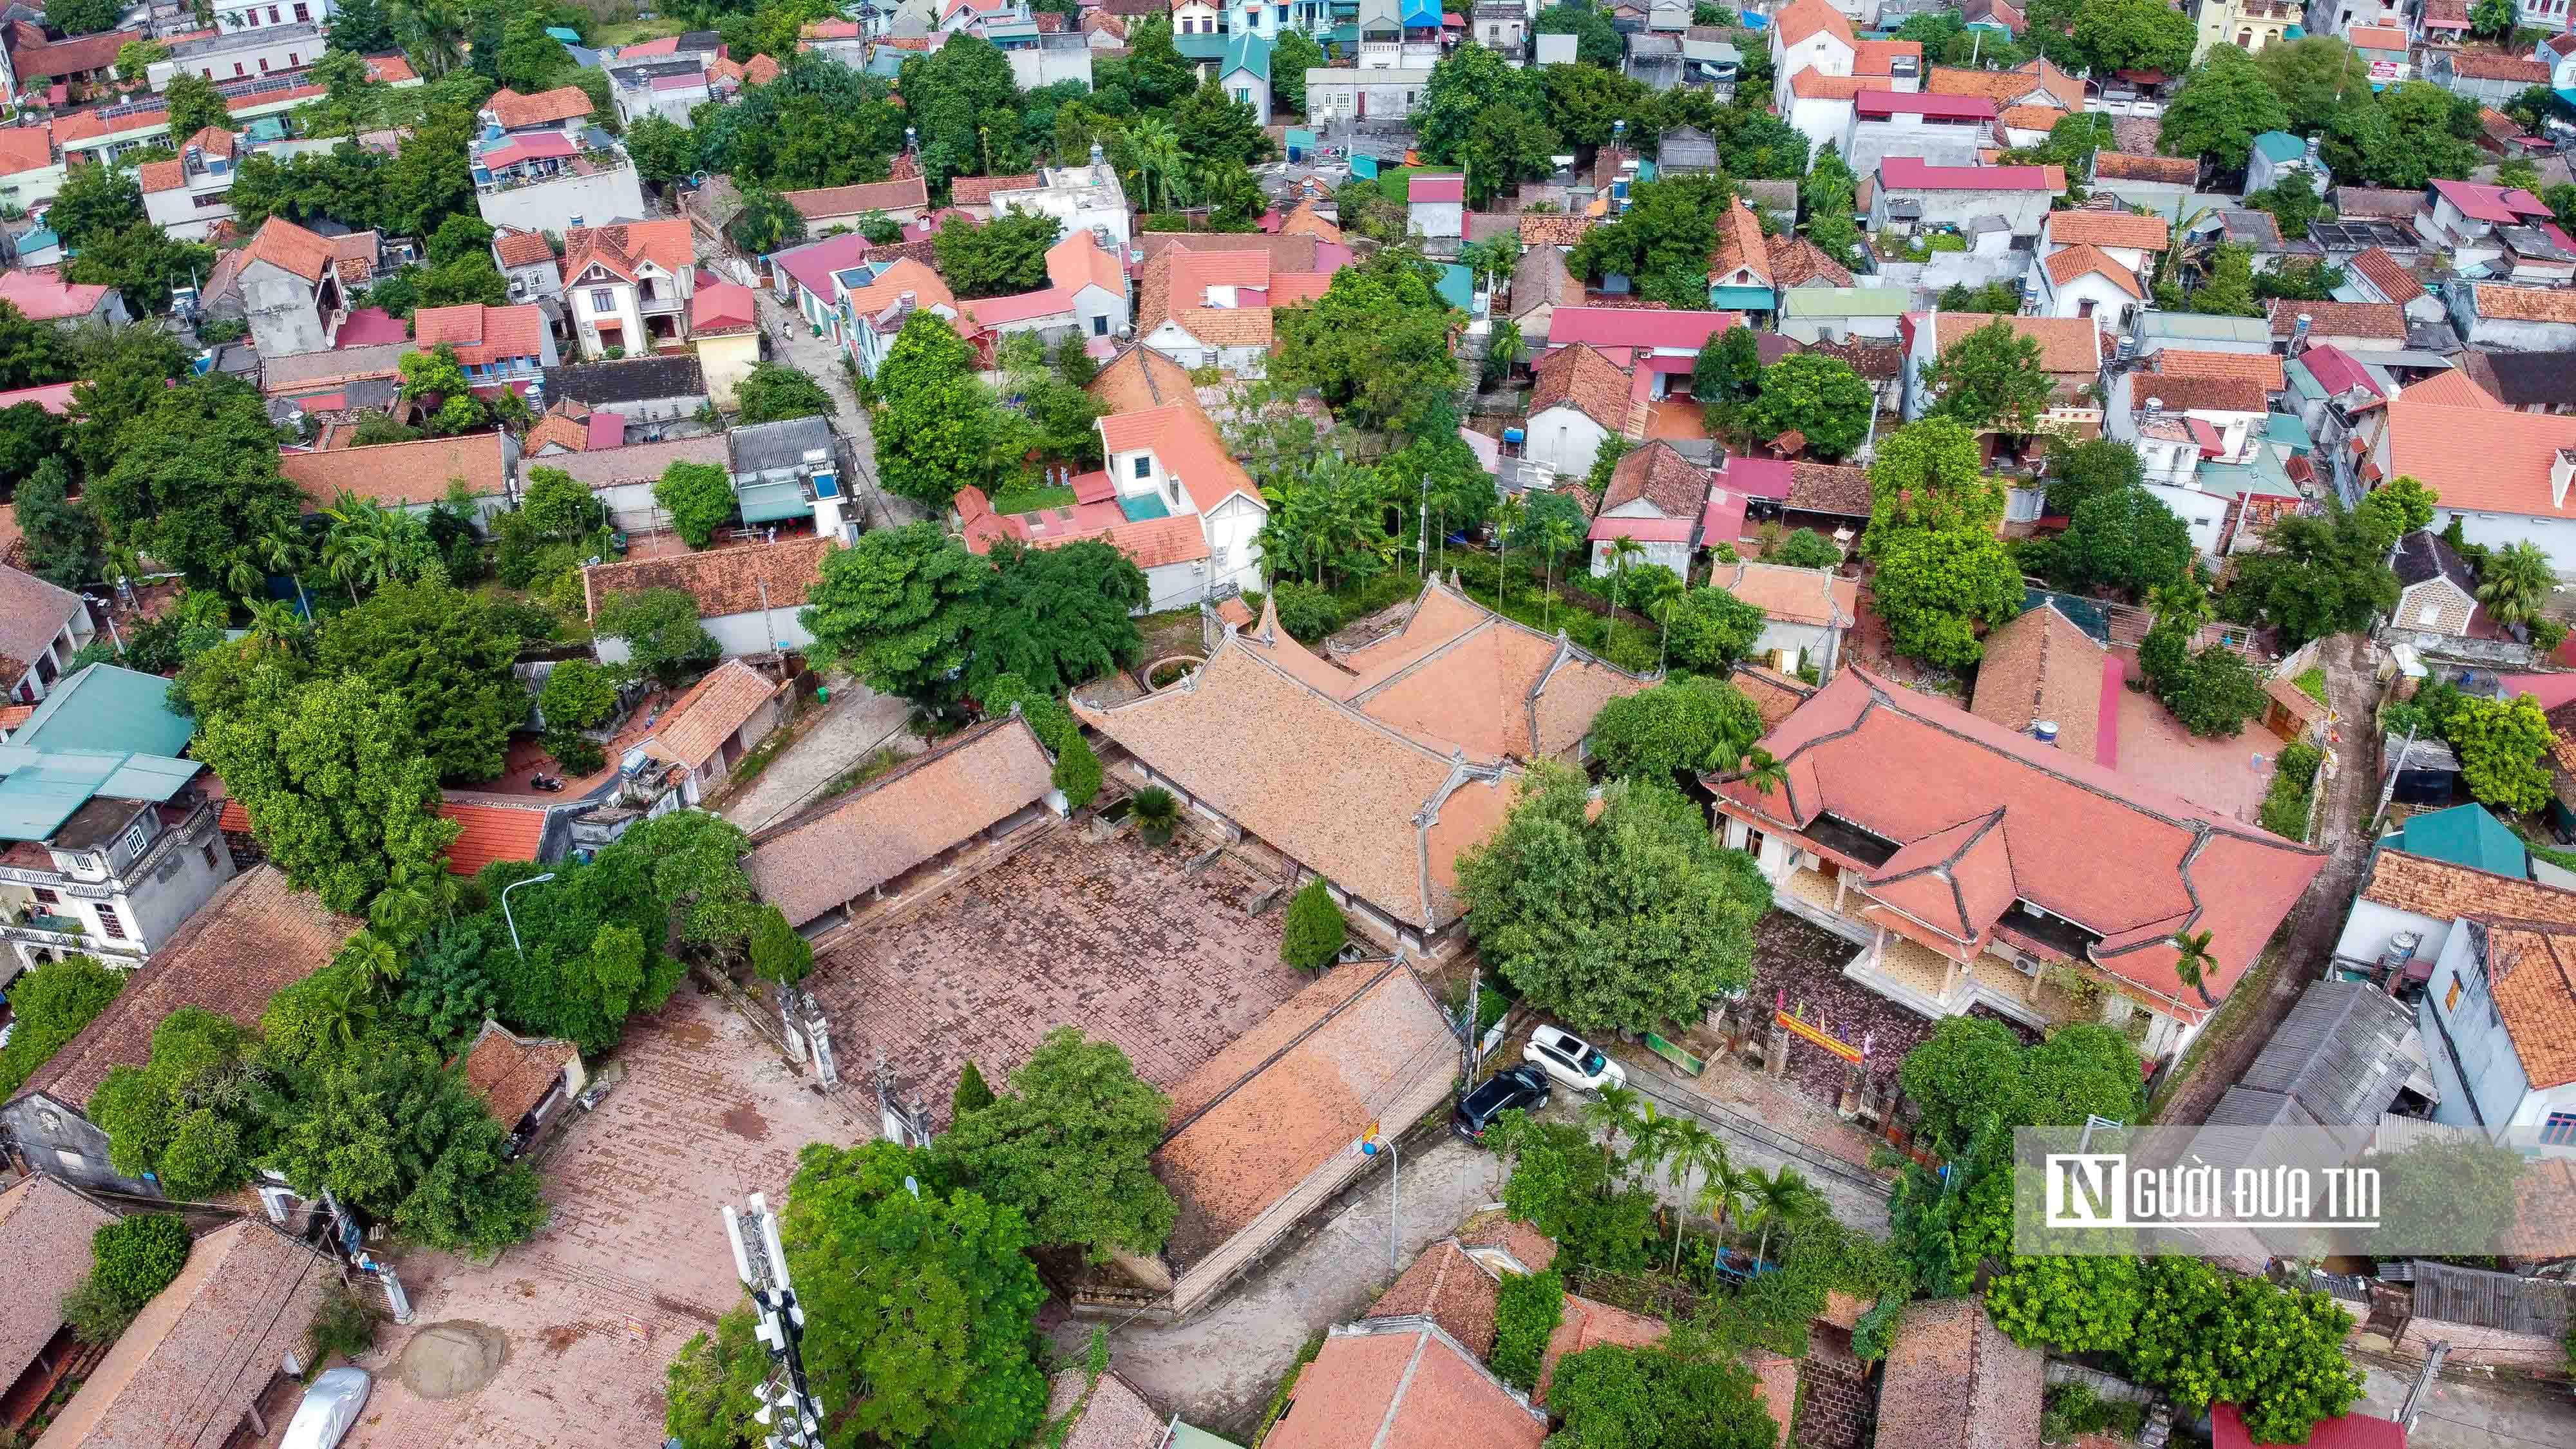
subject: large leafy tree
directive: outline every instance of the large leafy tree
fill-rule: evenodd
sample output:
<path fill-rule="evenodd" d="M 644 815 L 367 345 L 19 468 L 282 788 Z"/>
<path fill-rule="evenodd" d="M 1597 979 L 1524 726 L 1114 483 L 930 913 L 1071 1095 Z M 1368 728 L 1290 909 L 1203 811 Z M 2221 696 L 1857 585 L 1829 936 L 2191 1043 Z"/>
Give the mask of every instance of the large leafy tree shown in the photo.
<path fill-rule="evenodd" d="M 15 389 L 57 382 L 79 375 L 72 348 L 61 328 L 29 319 L 12 304 L 0 302 L 0 388 Z"/>
<path fill-rule="evenodd" d="M 304 501 L 277 471 L 277 435 L 256 392 L 236 380 L 212 374 L 166 390 L 120 433 L 112 447 L 113 467 L 93 484 L 93 500 L 109 541 L 179 570 L 193 588 L 225 587 L 233 567 L 253 557 L 256 541 L 293 530 Z"/>
<path fill-rule="evenodd" d="M 952 215 L 933 238 L 940 271 L 959 297 L 970 298 L 1017 294 L 1042 288 L 1047 282 L 1046 252 L 1058 242 L 1063 228 L 1055 217 L 1043 213 L 1012 210 L 980 225 Z"/>
<path fill-rule="evenodd" d="M 1575 1446 L 1620 1445 L 1638 1449 L 1773 1449 L 1783 1432 L 1772 1411 L 1766 1409 L 1750 1370 L 1707 1331 L 1684 1327 L 1662 1345 L 1640 1349 L 1605 1343 L 1567 1356 L 1557 1364 L 1550 1386 L 1548 1408 L 1565 1420 L 1558 1437 Z"/>
<path fill-rule="evenodd" d="M 317 642 L 315 660 L 322 673 L 360 678 L 374 688 L 378 703 L 403 712 L 408 734 L 442 779 L 485 780 L 501 774 L 510 731 L 526 717 L 528 696 L 511 674 L 520 641 L 514 631 L 480 596 L 436 581 L 390 584 L 332 620 Z"/>
<path fill-rule="evenodd" d="M 1982 656 L 1981 632 L 2008 621 L 2020 611 L 2023 595 L 2022 576 L 1989 527 L 1912 528 L 1896 534 L 1880 547 L 1874 589 L 1875 606 L 1887 625 L 1890 646 L 1901 654 L 1952 669 L 1963 669 Z"/>
<path fill-rule="evenodd" d="M 903 63 L 895 86 L 918 133 L 920 161 L 937 193 L 956 175 L 1008 175 L 1028 169 L 1017 108 L 1020 100 L 1007 57 L 988 40 L 966 34 L 961 45 L 910 56 Z"/>
<path fill-rule="evenodd" d="M 876 382 L 886 404 L 874 430 L 877 461 L 883 485 L 891 491 L 933 510 L 946 510 L 959 490 L 981 478 L 992 422 L 992 404 L 976 377 L 974 351 L 945 320 L 925 311 L 909 317 L 879 370 Z"/>
<path fill-rule="evenodd" d="M 2132 486 L 2097 494 L 2077 507 L 2052 556 L 2069 585 L 2082 590 L 2104 585 L 2116 588 L 2134 601 L 2153 588 L 2176 582 L 2191 567 L 2194 553 L 2188 529 L 2172 511 L 2142 487 Z"/>
<path fill-rule="evenodd" d="M 1059 1026 L 1010 1076 L 1010 1092 L 955 1121 L 937 1143 L 938 1154 L 990 1201 L 1020 1211 L 1039 1243 L 1082 1248 L 1094 1262 L 1106 1262 L 1116 1249 L 1147 1255 L 1160 1251 L 1174 1220 L 1177 1205 L 1153 1173 L 1150 1158 L 1170 1125 L 1170 1099 L 1137 1076 L 1124 1053 L 1112 1042 L 1086 1039 L 1078 1029 Z"/>
<path fill-rule="evenodd" d="M 1657 615 L 1665 630 L 1664 643 L 1672 662 L 1680 667 L 1721 673 L 1751 654 L 1767 622 L 1759 607 L 1738 599 L 1724 588 L 1711 586 L 1693 589 L 1658 606 Z"/>
<path fill-rule="evenodd" d="M 736 425 L 740 426 L 812 416 L 829 416 L 834 410 L 832 399 L 816 378 L 784 364 L 764 362 L 758 364 L 736 384 Z"/>
<path fill-rule="evenodd" d="M 1248 103 L 1235 100 L 1210 77 L 1165 113 L 1183 155 L 1203 164 L 1222 161 L 1252 164 L 1269 159 L 1273 146 Z"/>
<path fill-rule="evenodd" d="M 600 603 L 594 629 L 598 637 L 621 639 L 629 650 L 628 663 L 668 685 L 674 685 L 698 667 L 721 656 L 721 645 L 703 626 L 695 596 L 684 590 L 663 588 L 610 596 Z"/>
<path fill-rule="evenodd" d="M 1280 309 L 1275 318 L 1281 346 L 1273 367 L 1283 381 L 1318 389 L 1335 415 L 1354 427 L 1377 432 L 1421 418 L 1427 410 L 1446 403 L 1463 374 L 1450 344 L 1449 311 L 1433 289 L 1433 272 L 1412 249 L 1399 247 L 1381 251 L 1366 267 L 1348 267 L 1336 273 L 1326 293 L 1312 305 Z"/>
<path fill-rule="evenodd" d="M 76 283 L 116 287 L 130 311 L 149 316 L 167 308 L 174 289 L 204 275 L 215 259 L 211 248 L 173 238 L 151 223 L 138 221 L 95 236 L 65 268 L 65 276 Z"/>
<path fill-rule="evenodd" d="M 1971 331 L 1946 346 L 1925 379 L 1937 394 L 1936 413 L 1976 429 L 1990 428 L 2013 433 L 2032 433 L 2050 402 L 2054 383 L 2042 364 L 2039 342 L 2015 329 L 2007 319 L 1998 318 Z"/>
<path fill-rule="evenodd" d="M 398 44 L 393 21 L 383 0 L 344 0 L 334 8 L 327 48 L 362 56 L 386 53 L 395 50 Z"/>
<path fill-rule="evenodd" d="M 511 898 L 511 913 L 505 918 L 497 904 L 470 922 L 482 949 L 482 967 L 494 990 L 499 1018 L 519 1031 L 569 1038 L 591 1053 L 613 1046 L 629 1013 L 658 1008 L 683 974 L 681 963 L 663 951 L 669 911 L 652 887 L 650 855 L 622 838 L 590 862 L 557 862 L 552 881 L 528 884 Z M 497 902 L 500 890 L 541 873 L 534 863 L 515 862 L 488 867 L 481 881 Z"/>
<path fill-rule="evenodd" d="M 73 588 L 102 579 L 104 534 L 88 501 L 70 499 L 70 471 L 60 455 L 44 458 L 15 492 L 14 511 L 26 544 L 26 570 L 62 587 Z"/>
<path fill-rule="evenodd" d="M 1970 425 L 1937 414 L 1896 430 L 1880 442 L 1870 470 L 1874 504 L 1862 552 L 1874 557 L 1899 534 L 1921 530 L 1992 531 L 2002 518 L 2005 500 L 2001 483 L 1985 473 L 1977 436 Z"/>
<path fill-rule="evenodd" d="M 1695 676 L 1676 679 L 1610 702 L 1596 717 L 1589 743 L 1593 754 L 1611 775 L 1664 783 L 1735 768 L 1764 730 L 1760 714 L 1738 690 L 1720 679 Z"/>
<path fill-rule="evenodd" d="M 2322 515 L 2283 514 L 2264 531 L 2262 549 L 2238 556 L 2219 606 L 2234 621 L 2270 623 L 2281 631 L 2285 649 L 2325 635 L 2366 629 L 2373 617 L 2395 608 L 2398 583 L 2384 562 L 2386 545 L 2362 521 L 2330 500 Z"/>
<path fill-rule="evenodd" d="M 2085 64 L 2102 74 L 2123 70 L 2141 70 L 2180 74 L 2190 65 L 2196 41 L 2196 25 L 2191 17 L 2156 0 L 2089 0 L 2078 9 L 2072 39 Z"/>
<path fill-rule="evenodd" d="M 1708 261 L 1717 220 L 1733 199 L 1733 185 L 1723 176 L 1678 176 L 1641 183 L 1632 189 L 1630 208 L 1613 221 L 1588 231 L 1567 258 L 1570 270 L 1591 281 L 1616 273 L 1630 276 L 1648 299 L 1683 308 L 1707 307 Z"/>
<path fill-rule="evenodd" d="M 70 250 L 83 250 L 95 241 L 145 218 L 139 185 L 132 171 L 117 166 L 72 166 L 47 213 L 47 222 Z"/>
<path fill-rule="evenodd" d="M 2432 179 L 2464 179 L 2483 157 L 2473 140 L 2477 102 L 2460 98 L 2427 81 L 2405 81 L 2338 111 L 2325 136 L 2324 159 L 2337 177 L 2390 188 L 2420 189 Z"/>
<path fill-rule="evenodd" d="M 1762 372 L 1757 334 L 1750 328 L 1739 326 L 1709 337 L 1695 359 L 1692 375 L 1692 395 L 1701 402 L 1705 416 L 1713 428 L 1731 426 L 1738 415 L 1760 392 Z"/>
<path fill-rule="evenodd" d="M 1667 784 L 1633 780 L 1614 786 L 1596 812 L 1581 774 L 1544 764 L 1532 770 L 1503 828 L 1460 863 L 1460 891 L 1470 904 L 1468 920 L 1479 949 L 1528 1000 L 1581 1026 L 1641 1028 L 1667 1018 L 1694 1019 L 1710 996 L 1742 987 L 1750 978 L 1751 925 L 1768 908 L 1769 890 L 1749 856 L 1717 847 L 1696 807 Z"/>
<path fill-rule="evenodd" d="M 2050 449 L 2046 506 L 2050 513 L 2070 515 L 2085 501 L 2100 494 L 2144 482 L 2143 464 L 2132 444 L 2104 436 Z"/>
<path fill-rule="evenodd" d="M 963 691 L 971 637 L 986 623 L 992 566 L 929 522 L 864 534 L 854 546 L 827 554 L 799 621 L 815 636 L 817 656 L 841 661 L 874 689 L 928 704 L 945 704 Z"/>
<path fill-rule="evenodd" d="M 2550 767 L 2553 734 L 2537 701 L 2526 695 L 2507 701 L 2464 699 L 2443 720 L 2443 732 L 2460 759 L 2463 782 L 2477 800 L 2517 814 L 2543 809 L 2553 797 Z"/>
<path fill-rule="evenodd" d="M 776 57 L 785 68 L 776 82 L 746 88 L 740 100 L 702 115 L 694 131 L 699 167 L 732 175 L 738 186 L 773 196 L 780 190 L 842 185 L 886 179 L 889 159 L 903 148 L 906 111 L 894 103 L 890 82 L 811 53 Z M 968 153 L 950 144 L 943 147 L 934 180 L 944 186 L 951 159 Z M 918 95 L 907 76 L 905 96 Z"/>
<path fill-rule="evenodd" d="M 810 1384 L 834 1422 L 868 1442 L 935 1443 L 965 1449 L 1008 1449 L 1025 1441 L 1045 1418 L 1047 1381 L 1031 1357 L 1035 1314 L 1047 1292 L 1026 1252 L 1035 1240 L 1022 1212 L 943 1181 L 927 1152 L 878 1141 L 848 1151 L 817 1143 L 804 1149 L 782 1218 L 782 1235 L 808 1322 L 803 1351 Z"/>
<path fill-rule="evenodd" d="M 653 487 L 654 504 L 671 517 L 673 529 L 693 551 L 711 546 L 718 530 L 736 517 L 738 502 L 729 473 L 722 464 L 674 460 Z"/>
<path fill-rule="evenodd" d="M 210 79 L 190 71 L 183 66 L 170 76 L 164 95 L 169 108 L 168 122 L 173 143 L 183 143 L 207 128 L 229 131 L 233 129 L 224 97 Z"/>
<path fill-rule="evenodd" d="M 274 1105 L 274 1096 L 258 1064 L 258 1039 L 228 1018 L 190 1005 L 169 1013 L 154 1028 L 150 1055 L 141 1066 L 120 1065 L 110 1070 L 88 1103 L 89 1116 L 109 1138 L 110 1165 L 127 1177 L 155 1176 L 164 1194 L 180 1200 L 210 1198 L 239 1186 L 266 1140 L 262 1108 Z"/>
<path fill-rule="evenodd" d="M 2321 132 L 2344 107 L 2362 102 L 2370 92 L 2369 66 L 2360 53 L 2338 35 L 2314 35 L 2269 44 L 2254 56 L 2258 68 L 2286 107 L 2289 127 L 2304 135 Z"/>
<path fill-rule="evenodd" d="M 2254 135 L 2286 128 L 2292 120 L 2285 100 L 2253 58 L 2235 46 L 2213 46 L 2204 59 L 2190 70 L 2163 114 L 2158 146 L 2167 155 L 2209 157 L 2226 173 L 2243 174 Z"/>
<path fill-rule="evenodd" d="M 1533 34 L 1571 33 L 1578 37 L 1577 59 L 1585 67 L 1617 67 L 1623 59 L 1623 43 L 1605 11 L 1597 7 L 1572 0 L 1560 0 L 1539 13 L 1531 28 Z"/>
<path fill-rule="evenodd" d="M 1555 139 L 1544 118 L 1546 104 L 1538 71 L 1507 64 L 1500 54 L 1470 40 L 1433 67 L 1416 120 L 1422 158 L 1436 165 L 1468 164 L 1469 202 L 1478 204 L 1544 164 Z"/>
<path fill-rule="evenodd" d="M 1144 641 L 1133 615 L 1147 605 L 1149 593 L 1145 576 L 1129 558 L 1104 541 L 1084 540 L 1049 549 L 1000 548 L 993 557 L 994 569 L 983 596 L 988 617 L 975 639 L 969 687 L 1007 672 L 1050 694 L 1059 695 L 1110 670 L 1140 662 Z"/>
<path fill-rule="evenodd" d="M 1757 438 L 1773 439 L 1793 431 L 1804 435 L 1808 451 L 1829 460 L 1847 457 L 1866 436 L 1875 404 L 1875 392 L 1846 361 L 1819 355 L 1797 353 L 1761 370 L 1758 394 L 1742 413 L 1744 426 Z"/>
<path fill-rule="evenodd" d="M 246 809 L 260 844 L 298 888 L 316 891 L 328 908 L 349 914 L 360 911 L 392 882 L 434 880 L 444 868 L 443 854 L 461 827 L 436 815 L 438 767 L 414 735 L 412 706 L 354 672 L 291 685 L 282 666 L 253 680 L 240 702 L 207 718 L 195 749 Z"/>
<path fill-rule="evenodd" d="M 389 1220 L 410 1240 L 435 1250 L 489 1253 L 527 1238 L 546 1218 L 535 1173 L 527 1164 L 506 1159 L 507 1132 L 459 1075 L 441 1070 L 425 1052 L 396 1049 L 357 1053 L 319 1073 L 288 1111 L 264 1163 L 308 1195 L 327 1187 L 342 1201 Z"/>
<path fill-rule="evenodd" d="M 74 1037 L 114 999 L 127 979 L 125 974 L 109 970 L 93 956 L 76 954 L 39 964 L 19 975 L 8 990 L 14 1029 L 6 1046 L 0 1046 L 0 1097 L 14 1096 L 21 1084 Z"/>

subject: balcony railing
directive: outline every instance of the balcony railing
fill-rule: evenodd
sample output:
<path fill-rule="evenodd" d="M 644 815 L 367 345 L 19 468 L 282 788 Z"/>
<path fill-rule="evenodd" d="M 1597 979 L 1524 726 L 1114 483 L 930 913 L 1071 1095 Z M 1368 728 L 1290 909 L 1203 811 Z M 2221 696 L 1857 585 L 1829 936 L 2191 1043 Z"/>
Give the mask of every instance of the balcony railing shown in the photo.
<path fill-rule="evenodd" d="M 85 899 L 102 900 L 111 898 L 117 893 L 113 885 L 80 881 L 60 872 L 0 866 L 0 881 L 24 886 L 49 888 L 64 894 Z"/>

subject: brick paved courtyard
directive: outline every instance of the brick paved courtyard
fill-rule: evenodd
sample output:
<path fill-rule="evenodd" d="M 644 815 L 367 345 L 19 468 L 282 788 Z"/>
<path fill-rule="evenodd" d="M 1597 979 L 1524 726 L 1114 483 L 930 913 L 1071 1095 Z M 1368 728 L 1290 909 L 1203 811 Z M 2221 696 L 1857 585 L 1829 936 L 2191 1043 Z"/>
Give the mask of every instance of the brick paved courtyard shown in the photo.
<path fill-rule="evenodd" d="M 418 1314 L 412 1328 L 388 1327 L 362 1365 L 377 1374 L 372 1399 L 347 1444 L 372 1449 L 552 1449 L 575 1445 L 653 1445 L 663 1441 L 665 1368 L 689 1338 L 740 1299 L 719 1209 L 760 1190 L 781 1202 L 800 1148 L 810 1140 L 852 1143 L 874 1135 L 872 1103 L 864 1124 L 790 1074 L 773 1050 L 717 1001 L 685 985 L 656 1017 L 632 1021 L 614 1058 L 627 1073 L 594 1111 L 571 1123 L 540 1166 L 552 1219 L 537 1237 L 484 1266 L 443 1254 L 408 1251 L 397 1262 Z M 489 1325 L 509 1340 L 499 1377 L 478 1391 L 446 1402 L 423 1401 L 403 1384 L 391 1367 L 417 1327 L 457 1320 Z"/>
<path fill-rule="evenodd" d="M 904 1096 L 925 1101 L 942 1124 L 960 1071 L 970 1056 L 995 1090 L 1051 1028 L 1067 1024 L 1119 1044 L 1145 1079 L 1166 1090 L 1289 998 L 1310 979 L 1280 961 L 1281 911 L 1254 918 L 1243 906 L 1264 884 L 1229 855 L 1190 875 L 1180 848 L 1147 848 L 1131 832 L 1096 845 L 1061 827 L 1008 859 L 889 919 L 861 924 L 826 947 L 804 985 L 826 1004 L 844 1073 L 858 1079 L 871 1069 L 874 1051 L 885 1052 Z"/>
<path fill-rule="evenodd" d="M 1808 1022 L 1820 1021 L 1831 1036 L 1856 1046 L 1866 1043 L 1870 1053 L 1868 1067 L 1873 1076 L 1892 1077 L 1903 1057 L 1935 1031 L 1935 1022 L 1842 975 L 1842 969 L 1862 948 L 1787 912 L 1774 909 L 1756 923 L 1752 997 L 1769 1010 L 1785 990 L 1787 1006 Z M 1843 1059 L 1801 1038 L 1791 1037 L 1786 1078 L 1788 1084 L 1813 1101 L 1830 1105 L 1837 1100 L 1846 1076 Z M 1974 1015 L 1993 1016 L 1979 1006 Z"/>

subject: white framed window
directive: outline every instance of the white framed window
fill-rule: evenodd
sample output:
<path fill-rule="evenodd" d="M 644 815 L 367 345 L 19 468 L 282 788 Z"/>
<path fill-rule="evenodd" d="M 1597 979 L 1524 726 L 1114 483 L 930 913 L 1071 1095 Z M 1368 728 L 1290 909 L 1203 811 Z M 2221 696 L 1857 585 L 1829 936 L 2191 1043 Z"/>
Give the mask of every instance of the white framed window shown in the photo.
<path fill-rule="evenodd" d="M 125 940 L 128 936 L 115 907 L 101 902 L 95 909 L 103 935 L 109 940 Z"/>
<path fill-rule="evenodd" d="M 591 307 L 596 312 L 610 312 L 616 310 L 614 295 L 610 289 L 598 288 L 592 290 L 590 294 Z"/>
<path fill-rule="evenodd" d="M 1138 479 L 1145 479 L 1151 477 L 1152 467 L 1150 456 L 1140 456 L 1134 460 L 1133 469 L 1133 476 Z"/>

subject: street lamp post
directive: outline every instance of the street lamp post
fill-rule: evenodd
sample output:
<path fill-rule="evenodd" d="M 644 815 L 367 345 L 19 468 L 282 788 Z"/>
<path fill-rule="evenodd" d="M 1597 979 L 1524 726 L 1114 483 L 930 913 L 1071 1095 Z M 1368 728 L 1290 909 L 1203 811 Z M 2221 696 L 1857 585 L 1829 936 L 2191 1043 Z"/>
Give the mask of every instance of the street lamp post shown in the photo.
<path fill-rule="evenodd" d="M 524 961 L 524 952 L 509 907 L 509 896 L 510 892 L 527 885 L 545 882 L 555 878 L 555 873 L 548 872 L 538 876 L 515 882 L 503 889 L 500 899 L 514 950 Z"/>

